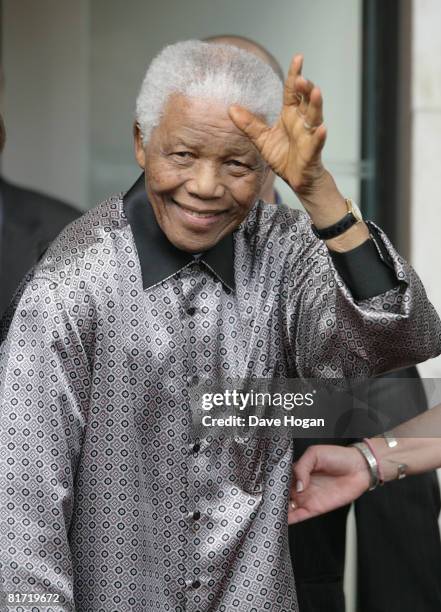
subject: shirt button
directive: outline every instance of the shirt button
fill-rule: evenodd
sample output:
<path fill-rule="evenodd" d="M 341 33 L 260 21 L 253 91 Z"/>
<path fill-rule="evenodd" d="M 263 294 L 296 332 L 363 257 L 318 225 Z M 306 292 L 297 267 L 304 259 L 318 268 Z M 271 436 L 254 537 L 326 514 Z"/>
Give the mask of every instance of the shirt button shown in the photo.
<path fill-rule="evenodd" d="M 193 519 L 195 520 L 199 520 L 201 515 L 200 511 L 194 511 L 193 514 Z"/>
<path fill-rule="evenodd" d="M 196 308 L 194 307 L 189 307 L 187 310 L 187 314 L 191 316 L 193 316 L 195 314 L 196 310 Z"/>
<path fill-rule="evenodd" d="M 198 589 L 201 585 L 200 581 L 196 579 L 192 583 L 192 587 L 196 589 Z"/>
<path fill-rule="evenodd" d="M 195 443 L 193 447 L 193 451 L 194 453 L 198 453 L 200 450 L 200 445 L 199 443 Z"/>
<path fill-rule="evenodd" d="M 197 375 L 193 375 L 195 376 L 191 377 L 190 382 L 191 385 L 197 385 L 199 382 L 199 377 Z"/>

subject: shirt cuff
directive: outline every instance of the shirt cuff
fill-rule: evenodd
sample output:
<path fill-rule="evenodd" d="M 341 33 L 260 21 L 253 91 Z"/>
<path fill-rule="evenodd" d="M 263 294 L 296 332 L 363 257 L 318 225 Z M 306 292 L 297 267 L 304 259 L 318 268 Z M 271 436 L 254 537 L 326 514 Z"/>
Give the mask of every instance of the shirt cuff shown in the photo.
<path fill-rule="evenodd" d="M 397 287 L 400 283 L 395 273 L 393 261 L 380 237 L 378 229 L 369 223 L 371 238 L 356 248 L 344 253 L 329 251 L 335 267 L 344 282 L 351 292 L 355 300 L 359 301 L 379 295 Z"/>

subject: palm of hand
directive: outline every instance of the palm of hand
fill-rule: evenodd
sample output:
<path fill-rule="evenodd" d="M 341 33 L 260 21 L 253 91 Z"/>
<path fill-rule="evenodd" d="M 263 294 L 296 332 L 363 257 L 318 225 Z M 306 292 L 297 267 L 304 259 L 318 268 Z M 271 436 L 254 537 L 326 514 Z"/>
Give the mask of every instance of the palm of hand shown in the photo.
<path fill-rule="evenodd" d="M 296 191 L 307 191 L 313 180 L 319 176 L 323 170 L 320 153 L 322 146 L 317 146 L 317 139 L 303 127 L 305 119 L 300 116 L 296 108 L 289 106 L 284 106 L 281 115 L 275 125 L 265 132 L 257 139 L 256 144 L 261 154 L 276 174 L 280 175 Z"/>

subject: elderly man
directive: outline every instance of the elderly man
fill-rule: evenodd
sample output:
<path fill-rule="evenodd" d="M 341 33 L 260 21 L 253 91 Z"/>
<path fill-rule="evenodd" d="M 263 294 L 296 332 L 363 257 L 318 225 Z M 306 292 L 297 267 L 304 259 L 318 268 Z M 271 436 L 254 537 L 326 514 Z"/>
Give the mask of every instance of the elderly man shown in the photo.
<path fill-rule="evenodd" d="M 145 173 L 125 195 L 113 196 L 69 227 L 53 245 L 31 275 L 9 325 L 1 362 L 1 512 L 0 551 L 6 596 L 44 592 L 49 609 L 85 611 L 134 610 L 284 612 L 298 609 L 286 535 L 292 442 L 275 437 L 266 442 L 224 436 L 193 438 L 190 390 L 202 379 L 228 383 L 238 378 L 366 376 L 428 358 L 441 352 L 440 322 L 413 270 L 399 257 L 381 232 L 360 220 L 321 163 L 320 152 L 326 139 L 320 90 L 301 76 L 302 57 L 293 57 L 281 107 L 281 85 L 273 70 L 252 55 L 233 47 L 190 41 L 166 47 L 149 67 L 137 101 L 135 136 L 136 159 Z M 303 202 L 308 214 L 256 201 L 269 166 L 287 181 Z M 357 285 L 361 259 L 383 284 L 377 295 L 369 294 L 369 282 Z"/>

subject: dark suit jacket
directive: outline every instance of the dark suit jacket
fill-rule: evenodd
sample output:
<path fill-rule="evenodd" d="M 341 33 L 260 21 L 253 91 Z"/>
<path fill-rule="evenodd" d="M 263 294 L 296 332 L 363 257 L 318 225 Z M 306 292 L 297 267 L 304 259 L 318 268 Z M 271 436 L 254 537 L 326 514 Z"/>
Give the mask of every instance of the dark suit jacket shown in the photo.
<path fill-rule="evenodd" d="M 47 247 L 65 226 L 81 214 L 78 210 L 62 202 L 43 194 L 14 185 L 0 178 L 0 201 L 2 222 L 0 226 L 0 316 L 2 316 L 22 278 L 38 259 Z"/>

